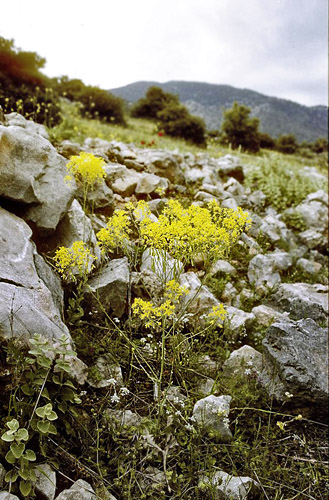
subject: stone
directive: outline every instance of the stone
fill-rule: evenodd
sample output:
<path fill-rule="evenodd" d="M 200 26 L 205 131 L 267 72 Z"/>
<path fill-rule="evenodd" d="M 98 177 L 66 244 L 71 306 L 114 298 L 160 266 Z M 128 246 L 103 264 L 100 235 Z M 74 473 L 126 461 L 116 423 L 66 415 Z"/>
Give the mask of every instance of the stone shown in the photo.
<path fill-rule="evenodd" d="M 207 377 L 208 378 L 204 378 L 200 379 L 195 389 L 196 389 L 198 393 L 205 397 L 211 394 L 212 393 L 215 382 L 215 380 Z"/>
<path fill-rule="evenodd" d="M 179 261 L 172 258 L 167 252 L 163 252 L 157 254 L 153 253 L 151 249 L 146 249 L 143 253 L 141 266 L 140 268 L 141 272 L 150 271 L 154 272 L 158 278 L 163 284 L 173 279 L 180 274 L 183 268 L 183 264 Z"/>
<path fill-rule="evenodd" d="M 267 255 L 259 254 L 252 258 L 248 267 L 248 278 L 250 283 L 255 286 L 256 292 L 260 294 L 273 289 L 281 283 L 280 275 L 278 271 L 287 270 L 293 263 L 291 255 L 285 252 L 278 251 L 266 254 Z"/>
<path fill-rule="evenodd" d="M 169 185 L 168 179 L 153 174 L 145 173 L 141 173 L 135 191 L 136 195 L 147 195 L 156 194 L 158 190 L 163 190 L 164 193 L 168 189 Z"/>
<path fill-rule="evenodd" d="M 242 183 L 245 177 L 243 169 L 241 165 L 239 165 L 239 159 L 229 154 L 216 160 L 217 170 L 218 174 L 222 177 L 231 177 L 235 178 L 238 182 Z"/>
<path fill-rule="evenodd" d="M 234 209 L 232 210 L 237 210 L 238 206 L 238 204 L 234 198 L 232 197 L 233 198 L 228 198 L 224 199 L 221 203 L 221 207 L 225 208 Z"/>
<path fill-rule="evenodd" d="M 250 346 L 249 345 L 245 345 L 240 348 L 236 350 L 231 353 L 229 358 L 224 362 L 223 367 L 223 371 L 224 375 L 232 377 L 239 375 L 240 376 L 253 375 L 258 374 L 262 371 L 263 363 L 262 358 L 262 354 Z"/>
<path fill-rule="evenodd" d="M 56 498 L 56 500 L 96 500 L 96 496 L 94 491 L 92 487 L 91 487 L 89 483 L 81 479 L 79 479 L 68 489 L 62 491 Z"/>
<path fill-rule="evenodd" d="M 237 273 L 236 269 L 231 265 L 228 261 L 219 259 L 212 265 L 210 270 L 209 272 L 210 276 L 215 277 L 219 275 L 224 275 L 235 276 Z"/>
<path fill-rule="evenodd" d="M 72 203 L 63 219 L 59 224 L 55 233 L 47 241 L 48 250 L 50 250 L 63 246 L 70 248 L 75 241 L 84 241 L 94 256 L 99 260 L 101 256 L 100 248 L 98 246 L 95 234 L 93 230 L 91 220 L 85 214 L 79 202 L 75 199 Z"/>
<path fill-rule="evenodd" d="M 0 500 L 19 500 L 19 498 L 17 496 L 10 493 L 6 491 L 0 491 Z"/>
<path fill-rule="evenodd" d="M 0 208 L 0 225 L 1 229 L 0 244 L 0 306 L 1 330 L 4 337 L 14 336 L 29 339 L 34 333 L 38 333 L 52 340 L 58 339 L 64 334 L 71 339 L 68 329 L 61 319 L 61 312 L 56 306 L 56 302 L 62 303 L 62 293 L 59 282 L 53 277 L 46 280 L 53 279 L 57 290 L 57 295 L 54 300 L 51 292 L 38 274 L 35 262 L 38 261 L 38 268 L 42 267 L 41 276 L 52 276 L 52 271 L 47 264 L 36 257 L 35 247 L 31 240 L 32 232 L 30 228 L 23 220 Z"/>
<path fill-rule="evenodd" d="M 140 174 L 134 171 L 129 171 L 127 168 L 124 176 L 118 178 L 111 184 L 111 188 L 115 193 L 119 194 L 124 197 L 131 196 L 134 192 L 142 174 Z"/>
<path fill-rule="evenodd" d="M 323 265 L 319 263 L 314 261 L 309 260 L 304 258 L 299 258 L 296 263 L 296 267 L 304 273 L 313 276 L 317 275 L 321 270 Z"/>
<path fill-rule="evenodd" d="M 109 355 L 105 354 L 104 356 L 100 356 L 96 361 L 95 365 L 94 365 L 100 378 L 101 379 L 95 380 L 89 377 L 88 382 L 92 387 L 100 389 L 109 387 L 113 386 L 113 378 L 116 382 L 115 386 L 123 386 L 123 379 L 122 372 L 121 368 L 119 364 L 113 361 Z"/>
<path fill-rule="evenodd" d="M 262 305 L 254 307 L 252 310 L 253 315 L 254 314 L 257 324 L 261 326 L 266 327 L 270 326 L 273 322 L 279 319 L 281 319 L 285 317 L 286 313 L 282 313 L 274 309 L 273 308 L 262 304 Z"/>
<path fill-rule="evenodd" d="M 270 395 L 281 403 L 287 401 L 287 394 L 292 395 L 288 403 L 297 409 L 305 417 L 312 415 L 318 419 L 328 417 L 328 357 L 327 330 L 318 326 L 313 319 L 308 318 L 296 321 L 286 319 L 278 321 L 271 325 L 263 341 L 264 367 L 259 379 Z"/>
<path fill-rule="evenodd" d="M 316 248 L 323 244 L 323 237 L 322 233 L 319 232 L 314 229 L 309 229 L 307 230 L 302 232 L 298 234 L 299 239 L 308 247 L 306 248 L 312 249 Z"/>
<path fill-rule="evenodd" d="M 226 283 L 225 287 L 221 295 L 221 300 L 227 304 L 229 304 L 230 305 L 236 298 L 238 294 L 238 290 L 234 286 L 232 283 L 228 282 L 229 283 Z"/>
<path fill-rule="evenodd" d="M 221 442 L 230 442 L 233 438 L 233 437 L 229 428 L 229 420 L 228 418 L 230 407 L 231 396 L 226 395 L 218 396 L 210 395 L 196 402 L 193 409 L 193 416 L 195 419 L 201 430 L 211 434 L 215 439 Z"/>
<path fill-rule="evenodd" d="M 153 271 L 146 269 L 140 272 L 131 272 L 131 284 L 133 293 L 138 297 L 147 297 L 152 299 L 156 298 L 160 298 L 163 288 L 161 281 Z"/>
<path fill-rule="evenodd" d="M 259 483 L 249 477 L 243 476 L 234 476 L 222 471 L 216 471 L 211 478 L 205 477 L 201 477 L 199 484 L 199 488 L 203 489 L 211 485 L 215 490 L 215 499 L 222 500 L 247 500 L 249 494 L 252 490 L 254 491 L 259 488 Z"/>
<path fill-rule="evenodd" d="M 166 392 L 166 396 L 167 400 L 176 405 L 182 404 L 186 401 L 187 397 L 183 393 L 182 395 L 181 388 L 178 386 L 170 386 L 167 390 Z"/>
<path fill-rule="evenodd" d="M 85 293 L 85 299 L 88 304 L 89 308 L 93 309 L 103 315 L 102 307 L 107 314 L 111 310 L 119 319 L 124 313 L 126 308 L 129 278 L 129 269 L 127 256 L 122 258 L 112 260 L 101 269 L 97 274 L 90 278 L 87 285 Z"/>
<path fill-rule="evenodd" d="M 229 306 L 226 307 L 227 315 L 225 319 L 225 324 L 224 328 L 235 338 L 240 338 L 246 336 L 246 332 L 252 325 L 255 319 L 254 313 L 249 313 L 235 307 Z"/>
<path fill-rule="evenodd" d="M 104 180 L 103 182 L 97 184 L 94 188 L 89 190 L 88 195 L 88 205 L 92 207 L 92 210 L 99 211 L 104 214 L 105 213 L 111 215 L 113 210 L 114 202 L 114 197 L 113 192 L 107 185 Z M 82 190 L 78 190 L 78 195 L 81 202 L 83 199 L 83 195 Z"/>
<path fill-rule="evenodd" d="M 215 378 L 216 376 L 217 371 L 218 367 L 218 363 L 215 360 L 211 359 L 209 355 L 202 355 L 198 357 L 197 372 L 207 377 Z"/>
<path fill-rule="evenodd" d="M 227 192 L 234 196 L 242 195 L 246 192 L 245 191 L 244 187 L 235 178 L 231 177 L 230 177 L 228 181 L 223 185 L 223 189 Z"/>
<path fill-rule="evenodd" d="M 303 202 L 291 210 L 287 209 L 284 213 L 293 211 L 293 213 L 299 214 L 302 218 L 306 226 L 306 229 L 313 229 L 321 233 L 325 232 L 328 228 L 328 208 L 327 204 L 313 197 L 307 197 Z"/>
<path fill-rule="evenodd" d="M 6 471 L 2 464 L 0 462 L 0 487 L 1 489 L 4 485 L 4 480 L 6 473 Z"/>
<path fill-rule="evenodd" d="M 181 308 L 189 315 L 191 315 L 190 320 L 198 321 L 202 320 L 203 315 L 207 316 L 212 310 L 213 306 L 219 306 L 219 302 L 216 298 L 205 285 L 201 285 L 201 282 L 194 272 L 189 272 L 181 274 L 179 281 L 181 286 L 185 286 L 190 292 L 181 299 Z"/>
<path fill-rule="evenodd" d="M 33 223 L 41 236 L 47 236 L 56 229 L 59 222 L 65 214 L 73 199 L 76 188 L 74 179 L 70 185 L 63 180 L 67 174 L 66 163 L 64 157 L 60 156 L 50 142 L 39 134 L 33 133 L 19 126 L 12 126 L 6 127 L 0 126 L 0 197 L 15 203 L 15 206 L 26 221 Z"/>
<path fill-rule="evenodd" d="M 271 301 L 278 309 L 290 313 L 290 317 L 296 320 L 306 318 L 311 318 L 317 321 L 322 321 L 327 319 L 328 315 L 328 286 L 319 284 L 297 283 L 284 283 L 286 284 L 281 284 L 275 294 L 271 297 Z"/>
<path fill-rule="evenodd" d="M 153 493 L 155 495 L 163 492 L 167 485 L 166 476 L 164 472 L 155 467 L 149 466 L 143 471 L 142 477 L 142 481 L 141 479 L 140 486 L 143 490 L 149 494 Z"/>
<path fill-rule="evenodd" d="M 56 475 L 54 470 L 47 464 L 39 464 L 34 469 L 37 479 L 35 486 L 36 492 L 44 498 L 48 500 L 54 500 L 55 496 L 56 486 Z"/>
<path fill-rule="evenodd" d="M 272 242 L 275 243 L 279 242 L 280 240 L 287 241 L 288 239 L 289 231 L 287 228 L 285 223 L 276 216 L 269 214 L 263 218 L 262 224 L 260 226 L 259 231 Z"/>
<path fill-rule="evenodd" d="M 145 169 L 150 173 L 165 177 L 175 184 L 182 183 L 184 180 L 184 175 L 181 166 L 182 156 L 166 150 L 146 149 L 147 148 L 136 151 L 136 160 L 140 163 L 145 165 Z"/>
<path fill-rule="evenodd" d="M 40 135 L 47 140 L 49 140 L 49 136 L 44 125 L 42 125 L 31 120 L 27 120 L 24 116 L 16 112 L 13 112 L 5 115 L 6 125 L 9 126 L 17 126 L 21 127 L 25 129 L 29 132 Z"/>

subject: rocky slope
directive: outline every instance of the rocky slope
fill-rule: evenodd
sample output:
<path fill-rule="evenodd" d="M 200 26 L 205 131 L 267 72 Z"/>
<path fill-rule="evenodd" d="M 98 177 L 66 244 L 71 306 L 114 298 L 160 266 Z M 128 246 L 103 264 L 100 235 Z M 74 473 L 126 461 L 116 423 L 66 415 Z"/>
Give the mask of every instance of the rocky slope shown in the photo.
<path fill-rule="evenodd" d="M 93 245 L 93 251 L 97 252 L 95 232 L 105 225 L 106 216 L 129 201 L 147 198 L 155 218 L 159 215 L 166 201 L 158 192 L 193 196 L 192 202 L 202 206 L 213 198 L 226 208 L 242 207 L 250 213 L 252 220 L 250 232 L 242 234 L 238 245 L 247 267 L 241 269 L 239 261 L 217 261 L 212 270 L 212 279 L 223 279 L 226 284 L 218 298 L 209 287 L 201 284 L 197 270 L 185 272 L 181 279 L 191 291 L 201 288 L 198 298 L 189 304 L 189 312 L 197 318 L 221 302 L 225 302 L 228 315 L 226 330 L 241 348 L 233 351 L 222 367 L 216 359 L 200 359 L 200 370 L 203 374 L 199 394 L 204 395 L 194 404 L 193 417 L 199 426 L 218 434 L 222 443 L 234 440 L 229 425 L 231 395 L 211 393 L 215 380 L 221 372 L 232 377 L 253 375 L 272 399 L 285 405 L 289 394 L 288 411 L 308 417 L 325 420 L 328 416 L 328 362 L 325 325 L 328 317 L 328 285 L 316 279 L 327 266 L 328 195 L 322 190 L 309 194 L 293 211 L 303 219 L 303 231 L 289 230 L 278 211 L 267 205 L 264 193 L 244 187 L 245 167 L 231 154 L 215 160 L 204 154 L 193 155 L 161 150 L 140 149 L 132 145 L 88 138 L 82 146 L 65 140 L 57 150 L 49 143 L 45 129 L 12 112 L 0 127 L 0 303 L 1 335 L 3 339 L 15 337 L 29 339 L 36 332 L 55 343 L 63 332 L 74 343 L 63 320 L 64 292 L 59 278 L 43 257 L 41 251 L 52 251 L 60 245 L 71 246 L 74 240 L 84 239 Z M 124 318 L 127 311 L 129 283 L 135 295 L 146 282 L 152 294 L 156 293 L 157 277 L 147 252 L 143 256 L 138 270 L 131 273 L 126 257 L 109 260 L 89 283 L 87 302 L 92 310 L 93 293 L 98 293 L 106 310 L 115 318 Z M 69 186 L 64 182 L 66 158 L 81 151 L 90 152 L 105 159 L 105 180 L 92 195 L 96 214 L 89 218 L 83 212 L 79 201 L 81 194 L 74 182 Z M 73 360 L 75 376 L 81 386 L 99 389 L 110 387 L 113 373 L 118 381 L 122 376 L 121 368 L 104 355 L 96 361 L 101 378 L 96 383 L 87 378 L 87 367 L 78 359 Z M 219 498 L 247 498 L 249 489 L 260 486 L 250 477 L 236 477 L 229 472 L 219 471 L 212 481 Z M 55 500 L 95 498 L 95 492 L 89 484 L 81 479 L 57 495 Z M 116 410 L 110 407 L 106 411 L 119 421 L 138 428 L 141 418 L 134 409 Z M 56 474 L 50 469 L 46 475 L 41 474 L 37 486 L 48 499 L 55 499 Z M 160 483 L 166 489 L 166 480 L 162 471 L 155 467 L 148 466 L 149 483 Z M 171 387 L 173 400 L 186 399 L 183 387 Z M 247 339 L 254 339 L 254 346 L 260 331 L 263 337 L 260 352 L 247 344 Z M 299 271 L 304 281 L 288 279 L 292 270 Z M 142 433 L 146 446 L 152 446 L 151 437 Z M 2 491 L 0 499 L 17 498 Z M 259 244 L 264 238 L 267 243 L 266 249 Z M 103 498 L 115 498 L 108 493 Z M 2 467 L 9 465 L 2 459 Z"/>

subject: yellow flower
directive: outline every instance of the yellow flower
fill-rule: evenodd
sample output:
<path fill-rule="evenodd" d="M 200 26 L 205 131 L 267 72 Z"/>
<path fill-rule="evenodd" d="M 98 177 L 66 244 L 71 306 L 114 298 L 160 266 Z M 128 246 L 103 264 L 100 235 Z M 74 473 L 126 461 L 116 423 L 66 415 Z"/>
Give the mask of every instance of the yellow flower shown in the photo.
<path fill-rule="evenodd" d="M 81 276 L 89 273 L 94 267 L 93 263 L 96 259 L 96 258 L 85 245 L 84 241 L 75 241 L 70 248 L 62 246 L 57 249 L 54 258 L 56 267 L 63 279 L 76 281 L 76 276 L 77 272 Z"/>
<path fill-rule="evenodd" d="M 96 158 L 93 154 L 89 153 L 82 152 L 79 156 L 71 156 L 70 160 L 67 164 L 67 168 L 72 175 L 73 175 L 78 182 L 86 183 L 90 187 L 102 182 L 106 175 L 104 168 L 105 163 L 104 159 L 100 158 Z"/>
<path fill-rule="evenodd" d="M 106 228 L 102 228 L 97 234 L 97 238 L 101 247 L 103 252 L 107 249 L 108 251 L 112 251 L 119 247 L 126 246 L 129 240 L 129 235 L 131 232 L 130 223 L 130 219 L 125 210 L 118 210 L 114 212 L 114 215 L 109 219 Z"/>
<path fill-rule="evenodd" d="M 226 316 L 227 312 L 222 304 L 221 304 L 217 306 L 213 306 L 212 310 L 213 311 L 208 314 L 208 318 L 209 318 L 211 324 L 216 325 L 220 327 L 222 327 L 222 323 Z"/>

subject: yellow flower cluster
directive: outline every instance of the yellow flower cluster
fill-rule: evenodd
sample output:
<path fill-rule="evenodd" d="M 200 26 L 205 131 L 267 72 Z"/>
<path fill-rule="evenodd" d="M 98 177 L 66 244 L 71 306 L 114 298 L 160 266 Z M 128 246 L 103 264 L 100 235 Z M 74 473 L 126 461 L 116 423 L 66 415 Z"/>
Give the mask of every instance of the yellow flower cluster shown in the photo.
<path fill-rule="evenodd" d="M 213 311 L 208 314 L 208 318 L 209 318 L 211 324 L 221 327 L 227 313 L 227 312 L 222 304 L 221 304 L 217 306 L 213 306 L 212 310 Z"/>
<path fill-rule="evenodd" d="M 103 252 L 106 250 L 112 251 L 119 247 L 125 247 L 128 242 L 131 231 L 130 225 L 131 223 L 130 218 L 128 214 L 125 210 L 118 210 L 114 212 L 114 215 L 109 219 L 106 228 L 102 228 L 97 234 L 97 238 L 100 246 Z"/>
<path fill-rule="evenodd" d="M 96 259 L 96 258 L 85 245 L 84 241 L 75 241 L 70 248 L 62 246 L 57 249 L 54 258 L 56 267 L 63 279 L 76 281 L 76 276 L 77 272 L 81 276 L 88 274 L 94 267 L 93 263 Z"/>
<path fill-rule="evenodd" d="M 82 152 L 77 156 L 71 156 L 70 160 L 67 164 L 68 171 L 72 174 L 76 181 L 84 183 L 90 186 L 94 186 L 94 185 L 102 182 L 106 175 L 104 168 L 105 162 L 102 158 L 97 158 L 91 153 Z M 65 180 L 70 180 L 72 176 L 66 176 Z"/>
<path fill-rule="evenodd" d="M 141 236 L 145 245 L 153 249 L 166 251 L 173 257 L 184 262 L 192 262 L 196 255 L 201 254 L 206 262 L 212 262 L 225 254 L 250 222 L 249 215 L 238 206 L 237 210 L 222 208 L 214 201 L 210 202 L 207 208 L 191 205 L 188 209 L 184 209 L 178 201 L 170 199 L 156 223 L 148 219 L 143 219 L 141 226 Z"/>
<path fill-rule="evenodd" d="M 188 290 L 184 287 L 180 286 L 178 282 L 174 280 L 172 280 L 167 283 L 164 295 L 165 301 L 158 306 L 149 301 L 145 301 L 139 298 L 136 298 L 132 306 L 133 315 L 134 314 L 140 317 L 140 319 L 145 320 L 145 327 L 150 328 L 155 328 L 161 326 L 161 322 L 166 319 L 173 317 L 179 299 L 183 294 L 187 294 Z"/>

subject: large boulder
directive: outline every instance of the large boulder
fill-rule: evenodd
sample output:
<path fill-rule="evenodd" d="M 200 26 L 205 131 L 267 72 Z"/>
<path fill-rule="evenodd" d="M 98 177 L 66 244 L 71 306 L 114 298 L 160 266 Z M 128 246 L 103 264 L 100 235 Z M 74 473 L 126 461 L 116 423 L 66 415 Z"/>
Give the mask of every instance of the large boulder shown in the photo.
<path fill-rule="evenodd" d="M 260 376 L 260 382 L 275 399 L 281 403 L 287 401 L 287 397 L 290 397 L 289 403 L 295 407 L 306 417 L 312 415 L 318 418 L 328 416 L 328 356 L 327 333 L 326 329 L 318 327 L 314 320 L 308 318 L 296 322 L 288 319 L 280 320 L 271 325 L 263 341 L 263 356 L 264 368 Z"/>
<path fill-rule="evenodd" d="M 218 396 L 210 395 L 196 402 L 193 409 L 193 416 L 201 431 L 208 433 L 213 436 L 217 440 L 223 442 L 228 442 L 232 441 L 233 437 L 229 427 L 229 421 L 228 417 L 230 409 L 231 396 L 226 395 Z"/>
<path fill-rule="evenodd" d="M 85 480 L 80 479 L 74 483 L 70 488 L 62 491 L 56 498 L 56 500 L 96 500 L 97 497 L 93 489 Z"/>
<path fill-rule="evenodd" d="M 31 239 L 32 231 L 25 222 L 14 215 L 0 208 L 0 224 L 1 228 L 0 247 L 0 304 L 1 334 L 5 337 L 19 337 L 30 338 L 35 332 L 52 339 L 58 339 L 64 334 L 70 338 L 69 332 L 61 318 L 61 314 L 56 304 L 63 304 L 63 293 L 58 279 L 53 276 L 53 272 L 40 256 L 36 259 L 36 251 Z M 45 283 L 51 283 L 51 288 L 56 291 L 53 295 Z"/>
<path fill-rule="evenodd" d="M 281 284 L 276 292 L 271 298 L 271 300 L 276 307 L 286 312 L 290 313 L 290 318 L 297 320 L 305 318 L 311 318 L 317 321 L 322 321 L 328 319 L 328 286 L 320 284 L 296 283 L 284 283 L 286 284 Z"/>
<path fill-rule="evenodd" d="M 14 203 L 13 210 L 19 208 L 21 214 L 25 220 L 29 221 L 35 225 L 41 236 L 47 236 L 55 229 L 67 210 L 72 201 L 76 188 L 74 180 L 70 185 L 63 181 L 67 173 L 66 160 L 58 154 L 50 142 L 41 135 L 20 126 L 0 126 L 0 197 Z"/>

